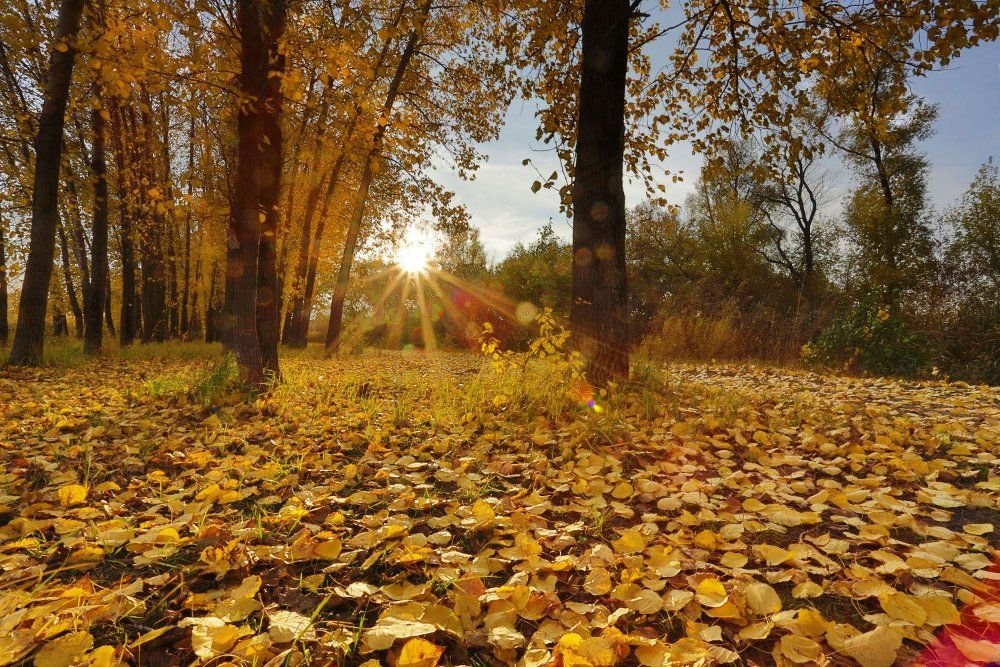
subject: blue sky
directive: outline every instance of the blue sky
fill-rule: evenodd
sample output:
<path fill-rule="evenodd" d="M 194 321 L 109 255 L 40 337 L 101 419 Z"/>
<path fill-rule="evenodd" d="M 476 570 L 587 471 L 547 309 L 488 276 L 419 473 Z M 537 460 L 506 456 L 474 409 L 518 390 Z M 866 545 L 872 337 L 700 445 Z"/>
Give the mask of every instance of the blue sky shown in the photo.
<path fill-rule="evenodd" d="M 935 135 L 921 145 L 932 163 L 929 187 L 935 209 L 940 210 L 952 204 L 966 188 L 978 167 L 991 155 L 1000 160 L 1000 44 L 992 43 L 967 51 L 946 70 L 931 73 L 912 82 L 913 92 L 941 107 Z M 530 185 L 538 177 L 533 166 L 522 166 L 522 160 L 530 157 L 542 173 L 551 174 L 556 164 L 554 156 L 535 141 L 534 104 L 517 100 L 508 112 L 506 124 L 498 141 L 480 146 L 490 159 L 481 167 L 476 181 L 464 182 L 449 174 L 439 175 L 471 212 L 473 224 L 479 228 L 489 256 L 498 260 L 519 240 L 531 240 L 538 229 L 551 218 L 556 231 L 568 239 L 571 234 L 570 222 L 559 212 L 557 195 L 552 191 L 531 192 Z M 696 177 L 702 159 L 681 145 L 673 147 L 666 163 L 674 172 L 684 171 L 685 181 L 679 184 L 666 183 L 670 203 L 682 204 Z M 851 175 L 838 170 L 838 162 L 832 164 L 834 185 L 829 214 L 836 215 L 840 208 L 837 196 L 851 185 Z M 642 184 L 626 182 L 626 198 L 628 207 L 639 203 L 646 197 Z"/>

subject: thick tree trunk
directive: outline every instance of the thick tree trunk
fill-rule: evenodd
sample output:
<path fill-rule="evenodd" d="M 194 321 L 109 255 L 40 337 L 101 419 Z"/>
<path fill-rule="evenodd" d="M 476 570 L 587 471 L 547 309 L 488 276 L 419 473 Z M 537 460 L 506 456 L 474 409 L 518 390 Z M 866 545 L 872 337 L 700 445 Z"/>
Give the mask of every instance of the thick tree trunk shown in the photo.
<path fill-rule="evenodd" d="M 285 0 L 275 0 L 265 26 L 270 39 L 270 71 L 267 78 L 267 94 L 261 110 L 264 148 L 260 157 L 259 208 L 262 215 L 258 260 L 256 328 L 265 377 L 276 377 L 280 375 L 278 352 L 280 328 L 279 313 L 280 287 L 277 271 L 277 249 L 282 167 L 283 141 L 281 122 L 282 103 L 281 78 L 285 65 L 285 57 L 275 48 L 285 29 Z"/>
<path fill-rule="evenodd" d="M 58 199 L 63 129 L 76 50 L 72 43 L 79 29 L 84 0 L 61 0 L 54 42 L 58 46 L 51 53 L 43 101 L 35 144 L 35 165 L 30 244 L 20 301 L 17 326 L 9 360 L 12 365 L 36 365 L 42 361 L 44 342 L 44 331 L 50 279 L 54 263 L 55 237 L 59 217 Z"/>
<path fill-rule="evenodd" d="M 103 330 L 102 326 L 108 287 L 108 191 L 106 175 L 105 146 L 106 122 L 104 116 L 107 112 L 102 108 L 95 108 L 92 112 L 93 137 L 91 155 L 91 169 L 94 181 L 94 194 L 92 226 L 90 288 L 86 295 L 85 314 L 84 353 L 93 356 L 101 351 Z M 95 85 L 95 100 L 101 100 L 100 89 Z"/>
<path fill-rule="evenodd" d="M 582 25 L 581 83 L 579 97 L 575 173 L 573 192 L 573 268 L 571 324 L 575 345 L 586 358 L 588 379 L 596 386 L 627 379 L 629 371 L 627 324 L 628 316 L 625 268 L 625 204 L 623 188 L 624 122 L 630 7 L 628 0 L 586 0 Z"/>
<path fill-rule="evenodd" d="M 238 21 L 242 38 L 240 87 L 243 97 L 237 119 L 238 155 L 235 186 L 229 223 L 224 323 L 226 328 L 225 341 L 235 354 L 243 383 L 258 387 L 265 385 L 266 371 L 277 373 L 277 329 L 274 257 L 277 197 L 280 192 L 280 76 L 272 76 L 272 58 L 281 59 L 276 53 L 276 46 L 284 27 L 286 7 L 284 0 L 261 3 L 250 0 L 239 0 L 237 7 Z"/>

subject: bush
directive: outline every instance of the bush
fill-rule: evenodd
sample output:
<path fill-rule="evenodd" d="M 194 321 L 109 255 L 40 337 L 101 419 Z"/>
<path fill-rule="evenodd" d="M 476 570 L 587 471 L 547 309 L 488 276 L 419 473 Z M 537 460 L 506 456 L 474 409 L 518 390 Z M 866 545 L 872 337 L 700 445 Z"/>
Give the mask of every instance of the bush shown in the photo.
<path fill-rule="evenodd" d="M 900 314 L 891 314 L 886 308 L 879 306 L 874 298 L 866 297 L 852 304 L 811 342 L 802 347 L 802 359 L 807 362 L 832 367 L 838 367 L 848 371 L 884 375 L 914 376 L 927 369 L 934 355 L 926 334 L 914 328 Z"/>

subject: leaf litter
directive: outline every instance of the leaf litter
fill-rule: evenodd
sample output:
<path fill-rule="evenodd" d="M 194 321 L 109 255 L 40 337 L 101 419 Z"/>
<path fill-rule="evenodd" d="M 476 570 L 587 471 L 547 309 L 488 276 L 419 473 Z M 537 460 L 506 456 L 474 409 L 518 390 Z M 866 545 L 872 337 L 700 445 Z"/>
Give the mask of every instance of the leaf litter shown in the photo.
<path fill-rule="evenodd" d="M 322 664 L 592 666 L 741 664 L 886 666 L 909 663 L 945 627 L 971 612 L 982 622 L 1000 622 L 997 604 L 985 594 L 1000 576 L 993 562 L 1000 531 L 1000 390 L 956 384 L 861 380 L 768 369 L 677 365 L 655 371 L 642 382 L 583 403 L 562 371 L 500 371 L 464 354 L 407 355 L 385 353 L 340 360 L 295 359 L 286 363 L 286 382 L 257 402 L 204 404 L 191 397 L 203 362 L 165 359 L 58 370 L 9 371 L 0 380 L 0 665 L 29 660 L 35 665 Z M 998 644 L 966 633 L 948 643 L 971 665 L 995 659 Z M 563 385 L 531 387 L 539 376 Z"/>

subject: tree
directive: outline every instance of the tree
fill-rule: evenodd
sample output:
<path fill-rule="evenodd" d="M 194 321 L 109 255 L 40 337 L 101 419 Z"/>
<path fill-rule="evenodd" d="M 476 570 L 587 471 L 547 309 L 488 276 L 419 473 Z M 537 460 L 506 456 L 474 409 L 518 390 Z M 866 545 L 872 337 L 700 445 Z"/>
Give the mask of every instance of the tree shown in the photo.
<path fill-rule="evenodd" d="M 623 186 L 623 171 L 625 140 L 625 100 L 629 39 L 629 22 L 634 10 L 627 0 L 586 0 L 582 19 L 581 78 L 579 96 L 573 198 L 573 276 L 570 320 L 575 344 L 587 359 L 589 380 L 598 386 L 627 379 L 629 373 L 628 338 L 628 299 L 625 270 L 625 200 Z"/>
<path fill-rule="evenodd" d="M 930 226 L 925 214 L 928 162 L 914 145 L 932 134 L 937 108 L 906 92 L 906 82 L 900 69 L 891 62 L 866 60 L 829 85 L 830 104 L 846 116 L 845 128 L 834 141 L 858 175 L 858 183 L 846 205 L 845 218 L 856 248 L 856 257 L 862 288 L 879 292 L 882 304 L 895 310 L 903 292 L 916 290 L 931 273 L 933 261 L 933 246 Z"/>
<path fill-rule="evenodd" d="M 520 65 L 533 73 L 525 85 L 527 95 L 539 95 L 546 104 L 539 114 L 539 139 L 557 139 L 557 150 L 571 185 L 562 186 L 563 201 L 581 223 L 579 249 L 594 252 L 593 244 L 606 245 L 616 262 L 625 219 L 614 198 L 623 171 L 600 156 L 623 152 L 624 166 L 650 184 L 650 157 L 665 158 L 664 146 L 687 138 L 696 149 L 707 152 L 726 141 L 735 129 L 772 128 L 781 136 L 790 135 L 794 119 L 801 111 L 816 108 L 815 82 L 831 78 L 874 53 L 887 54 L 901 67 L 921 74 L 937 63 L 946 64 L 963 49 L 997 36 L 998 22 L 994 7 L 969 1 L 943 7 L 932 1 L 913 3 L 907 0 L 843 5 L 818 5 L 808 2 L 779 5 L 765 1 L 693 0 L 682 4 L 683 20 L 670 27 L 643 26 L 636 20 L 641 1 L 586 0 L 579 2 L 559 3 L 559 8 L 538 0 L 521 0 L 510 33 L 500 40 Z M 595 267 L 589 263 L 576 272 L 574 330 L 588 353 L 612 356 L 592 364 L 591 379 L 600 382 L 627 374 L 627 351 L 620 351 L 623 339 L 616 326 L 597 323 L 594 313 L 616 313 L 627 294 L 616 266 L 601 276 L 600 290 L 593 291 Z M 665 34 L 679 32 L 666 66 L 654 74 L 643 48 Z M 611 207 L 607 226 L 595 226 L 589 206 L 599 199 Z M 604 154 L 594 151 L 595 127 L 606 128 L 599 138 L 607 143 Z M 625 133 L 624 151 L 619 151 L 616 142 Z M 551 186 L 558 174 L 534 189 Z M 626 91 L 633 93 L 626 106 Z"/>
<path fill-rule="evenodd" d="M 105 301 L 108 296 L 108 189 L 106 173 L 105 140 L 107 111 L 99 104 L 102 98 L 100 86 L 94 85 L 95 101 L 91 116 L 92 120 L 93 140 L 91 151 L 92 168 L 94 187 L 92 229 L 92 260 L 90 284 L 86 294 L 84 340 L 84 352 L 93 355 L 100 351 L 102 343 L 102 329 L 105 306 Z"/>
<path fill-rule="evenodd" d="M 238 160 L 229 224 L 225 310 L 227 331 L 224 340 L 235 354 L 243 383 L 253 387 L 263 386 L 269 376 L 278 374 L 275 257 L 277 205 L 281 179 L 281 78 L 283 59 L 279 52 L 279 44 L 284 29 L 287 9 L 284 0 L 263 3 L 252 0 L 238 0 L 237 14 L 241 37 L 241 64 L 239 110 L 237 116 Z"/>
<path fill-rule="evenodd" d="M 420 34 L 416 28 L 410 32 L 388 89 L 380 118 L 386 119 L 377 128 L 373 137 L 370 151 L 365 160 L 360 182 L 351 204 L 352 213 L 345 242 L 343 255 L 331 304 L 329 321 L 326 337 L 326 349 L 330 352 L 336 352 L 339 346 L 343 317 L 343 310 L 358 238 L 376 163 L 379 159 L 386 128 L 389 124 L 389 119 L 403 80 L 416 49 Z M 429 11 L 430 1 L 424 3 L 425 12 Z"/>
<path fill-rule="evenodd" d="M 569 315 L 571 308 L 572 262 L 571 245 L 561 240 L 555 233 L 550 222 L 539 230 L 537 238 L 527 245 L 519 241 L 495 268 L 494 275 L 508 297 L 515 303 L 528 302 L 538 308 L 552 308 L 555 313 L 564 317 Z"/>
<path fill-rule="evenodd" d="M 52 46 L 46 80 L 43 103 L 34 145 L 35 161 L 30 248 L 23 283 L 18 314 L 18 320 L 9 360 L 12 365 L 36 365 L 41 363 L 44 343 L 44 322 L 47 309 L 49 286 L 54 260 L 55 236 L 59 218 L 58 197 L 64 122 L 77 46 L 73 43 L 79 30 L 84 0 L 62 0 L 60 5 L 55 40 Z"/>

